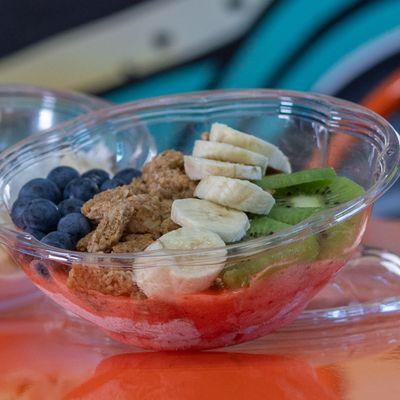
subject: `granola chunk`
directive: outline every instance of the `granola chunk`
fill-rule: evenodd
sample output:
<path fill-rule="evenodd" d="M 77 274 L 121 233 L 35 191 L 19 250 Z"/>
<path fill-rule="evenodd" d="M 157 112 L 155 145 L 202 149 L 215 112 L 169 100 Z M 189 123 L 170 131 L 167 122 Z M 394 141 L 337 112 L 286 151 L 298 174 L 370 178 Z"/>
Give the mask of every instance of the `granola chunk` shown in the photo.
<path fill-rule="evenodd" d="M 146 184 L 150 193 L 155 194 L 166 199 L 176 199 L 193 197 L 194 190 L 196 186 L 195 182 L 189 179 L 187 175 L 182 171 L 178 169 L 167 170 L 156 172 L 155 174 L 146 179 Z"/>
<path fill-rule="evenodd" d="M 130 202 L 125 202 L 121 201 L 113 206 L 103 218 L 93 233 L 87 246 L 88 252 L 95 252 L 111 250 L 112 247 L 119 242 L 134 212 L 134 208 Z"/>
<path fill-rule="evenodd" d="M 79 240 L 76 247 L 78 251 L 87 252 L 88 250 L 88 246 L 94 234 L 94 231 L 91 232 Z"/>
<path fill-rule="evenodd" d="M 150 179 L 152 175 L 156 174 L 160 171 L 175 169 L 179 169 L 183 171 L 184 165 L 184 159 L 182 153 L 174 150 L 168 150 L 161 153 L 143 167 L 143 177 L 145 180 Z"/>
<path fill-rule="evenodd" d="M 137 293 L 138 289 L 132 279 L 132 272 L 120 269 L 96 267 L 74 264 L 70 270 L 67 282 L 68 287 L 73 290 L 83 291 L 94 290 L 101 293 L 115 296 L 126 295 L 133 295 Z"/>
<path fill-rule="evenodd" d="M 174 199 L 192 197 L 196 184 L 188 178 L 184 171 L 184 158 L 182 153 L 173 150 L 169 150 L 162 153 L 145 166 L 143 172 L 143 180 L 149 193 L 157 195 L 159 197 L 166 199 Z"/>
<path fill-rule="evenodd" d="M 173 222 L 170 217 L 168 217 L 162 222 L 160 227 L 161 233 L 161 235 L 165 234 L 169 232 L 177 229 L 181 227 L 180 226 Z"/>
<path fill-rule="evenodd" d="M 129 234 L 122 238 L 121 242 L 112 247 L 113 252 L 118 253 L 124 253 L 137 252 L 144 251 L 150 244 L 154 242 L 154 238 L 152 234 Z"/>
<path fill-rule="evenodd" d="M 133 180 L 129 186 L 130 188 L 131 193 L 135 195 L 138 194 L 146 194 L 148 193 L 148 189 L 143 179 L 141 178 L 137 178 Z"/>
<path fill-rule="evenodd" d="M 82 213 L 88 218 L 93 220 L 100 221 L 108 212 L 115 202 L 125 200 L 132 196 L 142 194 L 150 194 L 165 199 L 171 199 L 192 197 L 196 184 L 187 177 L 184 171 L 183 154 L 172 150 L 168 150 L 156 157 L 144 167 L 142 178 L 134 179 L 131 184 L 123 186 L 97 194 L 82 207 Z"/>
<path fill-rule="evenodd" d="M 161 225 L 164 220 L 169 217 L 172 203 L 150 195 L 136 195 L 138 196 L 133 196 L 129 199 L 135 210 L 128 224 L 127 228 L 127 232 L 140 234 L 149 233 L 158 238 L 161 234 Z"/>
<path fill-rule="evenodd" d="M 88 218 L 97 221 L 101 220 L 115 204 L 117 202 L 124 201 L 135 195 L 148 194 L 148 190 L 144 182 L 141 178 L 136 178 L 130 185 L 126 185 L 105 191 L 98 194 L 84 204 L 82 208 L 82 213 Z"/>
<path fill-rule="evenodd" d="M 102 192 L 96 195 L 90 200 L 86 202 L 83 206 L 81 211 L 87 218 L 98 221 L 108 214 L 109 212 L 117 202 L 121 202 L 133 194 L 132 193 L 129 185 L 125 185 L 120 187 Z"/>

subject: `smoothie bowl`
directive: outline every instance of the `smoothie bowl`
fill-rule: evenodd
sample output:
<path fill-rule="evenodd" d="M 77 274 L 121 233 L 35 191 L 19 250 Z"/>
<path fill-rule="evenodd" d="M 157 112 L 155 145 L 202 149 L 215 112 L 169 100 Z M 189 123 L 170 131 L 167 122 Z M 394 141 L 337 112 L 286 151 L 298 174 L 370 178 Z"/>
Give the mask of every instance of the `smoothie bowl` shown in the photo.
<path fill-rule="evenodd" d="M 33 134 L 45 131 L 74 118 L 81 116 L 91 111 L 106 107 L 109 103 L 97 98 L 67 91 L 59 91 L 22 85 L 0 85 L 0 151 Z M 0 310 L 19 305 L 23 302 L 28 301 L 37 293 L 36 289 L 25 276 L 20 268 L 16 266 L 4 248 L 0 246 Z M 8 212 L 2 207 L 0 211 L 0 224 L 9 222 Z"/>
<path fill-rule="evenodd" d="M 7 209 L 15 224 L 1 225 L 0 240 L 34 283 L 58 304 L 96 325 L 117 340 L 147 349 L 166 350 L 209 349 L 236 344 L 260 337 L 293 320 L 321 288 L 341 269 L 360 243 L 372 203 L 391 186 L 398 176 L 399 138 L 393 128 L 382 118 L 354 104 L 323 96 L 282 91 L 252 90 L 195 93 L 147 100 L 98 111 L 39 137 L 19 143 L 2 154 L 0 165 L 1 204 Z M 113 155 L 110 170 L 78 171 L 67 162 L 40 173 L 54 155 L 71 158 L 98 145 L 105 145 Z M 146 130 L 159 139 L 161 152 L 151 160 L 135 158 L 134 138 Z M 25 171 L 32 171 L 28 180 Z"/>

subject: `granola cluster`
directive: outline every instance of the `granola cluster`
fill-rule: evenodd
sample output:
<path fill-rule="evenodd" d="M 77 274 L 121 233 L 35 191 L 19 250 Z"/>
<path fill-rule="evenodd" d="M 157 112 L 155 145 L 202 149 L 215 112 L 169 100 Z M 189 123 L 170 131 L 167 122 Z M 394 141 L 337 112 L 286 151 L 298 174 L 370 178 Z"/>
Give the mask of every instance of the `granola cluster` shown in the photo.
<path fill-rule="evenodd" d="M 127 296 L 134 296 L 138 293 L 138 289 L 132 279 L 131 273 L 124 270 L 88 266 L 75 264 L 69 272 L 67 283 L 68 287 L 75 290 L 82 291 L 94 290 L 104 294 L 116 296 L 126 295 Z"/>
<path fill-rule="evenodd" d="M 95 196 L 84 205 L 82 209 L 83 214 L 98 226 L 78 243 L 78 250 L 90 252 L 114 252 L 119 253 L 123 252 L 142 251 L 153 241 L 162 235 L 179 227 L 170 220 L 171 205 L 174 199 L 192 197 L 195 185 L 185 174 L 182 153 L 173 150 L 169 150 L 160 154 L 144 167 L 142 176 L 136 179 L 130 184 L 103 192 Z"/>
<path fill-rule="evenodd" d="M 133 180 L 131 184 L 123 186 L 100 193 L 84 204 L 81 212 L 93 222 L 95 229 L 77 243 L 77 250 L 94 253 L 122 253 L 143 251 L 154 241 L 167 232 L 179 228 L 170 218 L 172 202 L 176 199 L 192 197 L 196 184 L 186 176 L 184 169 L 183 154 L 169 149 L 156 157 L 144 167 L 142 176 Z M 131 273 L 124 270 L 95 268 L 78 265 L 74 265 L 69 273 L 68 286 L 78 290 L 96 290 L 104 294 L 121 295 L 130 295 L 137 294 L 137 289 L 132 280 Z"/>

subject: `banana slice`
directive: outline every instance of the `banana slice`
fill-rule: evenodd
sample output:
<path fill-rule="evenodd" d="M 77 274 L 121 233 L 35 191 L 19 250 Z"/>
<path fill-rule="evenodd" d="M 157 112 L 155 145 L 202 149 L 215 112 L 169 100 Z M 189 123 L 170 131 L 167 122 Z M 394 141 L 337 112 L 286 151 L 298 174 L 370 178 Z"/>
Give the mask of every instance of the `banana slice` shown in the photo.
<path fill-rule="evenodd" d="M 271 194 L 263 190 L 258 186 L 248 181 L 218 176 L 208 176 L 200 181 L 194 192 L 194 196 L 203 199 L 235 209 L 258 214 L 268 214 L 275 203 L 275 201 Z"/>
<path fill-rule="evenodd" d="M 268 158 L 260 154 L 230 144 L 213 142 L 208 141 L 196 140 L 193 151 L 193 156 L 203 158 L 221 161 L 224 161 L 248 165 L 258 166 L 262 169 L 262 173 L 264 176 L 268 163 Z"/>
<path fill-rule="evenodd" d="M 156 241 L 147 247 L 146 251 L 155 250 L 164 250 L 167 256 L 163 261 L 163 266 L 153 266 L 149 261 L 136 268 L 133 273 L 134 279 L 138 285 L 149 298 L 153 298 L 167 300 L 181 295 L 185 295 L 200 292 L 208 288 L 223 268 L 226 260 L 226 253 L 225 244 L 221 238 L 216 234 L 208 230 L 187 228 L 180 228 L 162 236 Z M 212 261 L 201 265 L 201 256 L 184 256 L 168 257 L 168 250 L 184 250 L 207 249 L 210 248 L 217 248 L 212 254 Z"/>
<path fill-rule="evenodd" d="M 177 224 L 184 227 L 192 228 L 207 229 L 217 234 L 223 239 L 225 243 L 229 243 L 238 241 L 244 237 L 250 225 L 247 215 L 242 212 L 224 207 L 206 200 L 192 199 L 181 199 L 173 201 L 171 212 L 171 219 Z"/>
<path fill-rule="evenodd" d="M 258 180 L 262 178 L 261 168 L 257 166 L 252 166 L 234 163 L 213 160 L 189 156 L 184 156 L 184 162 L 185 172 L 188 177 L 193 180 L 199 180 L 207 176 L 213 175 L 230 177 L 239 179 Z"/>
<path fill-rule="evenodd" d="M 214 123 L 211 128 L 209 139 L 212 142 L 217 142 L 224 143 L 239 147 L 268 157 L 268 163 L 270 167 L 285 173 L 291 173 L 291 166 L 287 157 L 279 148 L 272 144 L 254 136 L 241 132 L 223 124 L 218 123 Z"/>

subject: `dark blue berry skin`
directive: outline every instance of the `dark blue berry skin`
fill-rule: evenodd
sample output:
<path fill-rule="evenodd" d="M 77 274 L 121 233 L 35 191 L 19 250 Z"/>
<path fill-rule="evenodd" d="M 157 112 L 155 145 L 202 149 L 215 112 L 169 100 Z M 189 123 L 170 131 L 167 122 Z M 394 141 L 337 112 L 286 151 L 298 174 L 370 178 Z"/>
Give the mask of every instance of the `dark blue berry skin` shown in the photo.
<path fill-rule="evenodd" d="M 22 217 L 26 227 L 32 229 L 39 230 L 46 233 L 51 231 L 55 229 L 61 216 L 59 211 L 56 205 L 50 201 L 46 199 L 32 199 L 29 203 L 24 209 Z"/>
<path fill-rule="evenodd" d="M 75 242 L 74 240 L 68 233 L 56 231 L 53 231 L 48 234 L 43 238 L 42 238 L 41 242 L 48 245 L 63 249 L 70 250 L 74 250 L 75 248 Z"/>
<path fill-rule="evenodd" d="M 141 171 L 137 170 L 133 168 L 127 168 L 118 172 L 114 177 L 114 179 L 117 179 L 125 184 L 130 184 L 134 178 L 141 176 Z"/>
<path fill-rule="evenodd" d="M 26 228 L 25 231 L 26 232 L 30 234 L 38 240 L 40 241 L 46 234 L 46 233 L 39 230 L 30 228 Z"/>
<path fill-rule="evenodd" d="M 58 203 L 62 198 L 61 192 L 55 183 L 48 179 L 36 178 L 26 183 L 21 189 L 19 195 L 20 198 L 28 197 L 33 198 L 37 198 L 48 199 L 54 203 Z"/>
<path fill-rule="evenodd" d="M 23 219 L 23 213 L 26 207 L 33 198 L 25 197 L 23 198 L 18 198 L 14 203 L 11 210 L 11 218 L 15 225 L 20 228 L 23 229 L 26 227 L 25 223 Z"/>
<path fill-rule="evenodd" d="M 89 233 L 91 231 L 91 227 L 89 222 L 82 214 L 78 213 L 72 213 L 67 215 L 60 219 L 57 228 L 58 231 L 67 233 L 76 240 L 78 240 Z"/>
<path fill-rule="evenodd" d="M 79 199 L 85 202 L 91 199 L 96 194 L 100 191 L 96 183 L 92 180 L 88 178 L 81 177 L 73 180 L 67 185 L 64 191 L 64 199 L 73 198 Z"/>
<path fill-rule="evenodd" d="M 36 260 L 33 260 L 30 265 L 31 267 L 34 271 L 37 274 L 42 278 L 46 279 L 47 281 L 50 277 L 50 274 L 48 269 L 44 262 Z"/>
<path fill-rule="evenodd" d="M 123 186 L 124 184 L 123 182 L 115 178 L 111 179 L 109 179 L 103 182 L 103 183 L 100 188 L 100 191 L 105 191 L 111 189 L 113 189 L 120 186 Z"/>
<path fill-rule="evenodd" d="M 58 204 L 58 207 L 62 217 L 63 216 L 64 216 L 71 213 L 80 213 L 82 207 L 84 203 L 85 202 L 79 199 L 71 198 L 69 199 L 64 200 Z"/>
<path fill-rule="evenodd" d="M 109 175 L 106 171 L 99 169 L 92 169 L 82 174 L 82 178 L 88 178 L 92 180 L 100 187 L 102 183 L 108 179 L 109 179 Z"/>
<path fill-rule="evenodd" d="M 71 167 L 65 166 L 60 166 L 55 168 L 48 174 L 47 179 L 51 180 L 53 182 L 57 185 L 61 192 L 64 190 L 68 183 L 74 179 L 79 178 L 79 174 L 77 170 Z"/>

